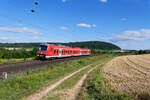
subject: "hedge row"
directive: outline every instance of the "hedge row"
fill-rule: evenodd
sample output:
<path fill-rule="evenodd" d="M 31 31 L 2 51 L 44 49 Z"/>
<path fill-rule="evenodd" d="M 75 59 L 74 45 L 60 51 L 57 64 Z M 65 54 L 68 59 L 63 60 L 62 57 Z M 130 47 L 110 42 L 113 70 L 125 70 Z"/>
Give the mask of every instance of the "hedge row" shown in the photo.
<path fill-rule="evenodd" d="M 16 49 L 12 50 L 8 50 L 1 48 L 0 51 L 0 58 L 4 58 L 8 59 L 15 58 L 28 58 L 36 56 L 36 52 L 37 50 L 38 49 L 34 48 L 30 51 L 26 51 L 25 49 L 17 50 Z"/>

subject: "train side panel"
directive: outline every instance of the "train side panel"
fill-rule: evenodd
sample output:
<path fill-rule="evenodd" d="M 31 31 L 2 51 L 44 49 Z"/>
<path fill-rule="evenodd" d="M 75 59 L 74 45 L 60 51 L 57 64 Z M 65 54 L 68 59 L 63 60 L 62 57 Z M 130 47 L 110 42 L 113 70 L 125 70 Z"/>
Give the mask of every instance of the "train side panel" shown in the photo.
<path fill-rule="evenodd" d="M 86 55 L 90 55 L 91 54 L 91 50 L 89 49 L 74 48 L 68 47 L 58 46 L 52 45 L 48 45 L 46 49 L 46 45 L 43 53 L 43 51 L 40 52 L 40 50 L 37 50 L 37 56 L 41 56 L 46 58 L 47 60 L 49 58 L 62 57 L 77 56 Z"/>

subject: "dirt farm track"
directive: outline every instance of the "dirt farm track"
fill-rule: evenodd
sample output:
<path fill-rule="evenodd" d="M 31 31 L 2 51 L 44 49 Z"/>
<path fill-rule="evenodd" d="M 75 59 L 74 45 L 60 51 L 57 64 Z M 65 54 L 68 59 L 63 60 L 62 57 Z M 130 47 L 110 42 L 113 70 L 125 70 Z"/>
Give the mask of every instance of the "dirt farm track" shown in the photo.
<path fill-rule="evenodd" d="M 134 99 L 145 100 L 150 100 L 150 55 L 134 55 L 132 56 L 126 56 L 118 57 L 114 59 L 108 63 L 107 63 L 105 67 L 103 67 L 103 71 L 102 71 L 105 77 L 107 77 L 110 81 L 112 86 L 120 91 L 125 91 L 129 93 Z"/>

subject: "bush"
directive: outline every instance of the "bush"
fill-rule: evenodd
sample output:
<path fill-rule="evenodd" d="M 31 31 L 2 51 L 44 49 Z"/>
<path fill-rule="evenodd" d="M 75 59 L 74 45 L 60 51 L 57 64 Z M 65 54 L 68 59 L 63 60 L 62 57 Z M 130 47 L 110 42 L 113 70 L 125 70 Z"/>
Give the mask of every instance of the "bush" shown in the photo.
<path fill-rule="evenodd" d="M 26 51 L 25 49 L 17 50 L 16 49 L 12 50 L 8 50 L 1 48 L 0 51 L 0 58 L 10 59 L 13 58 L 26 58 L 35 57 L 36 55 L 36 50 L 38 49 L 35 48 L 34 47 L 32 51 Z"/>
<path fill-rule="evenodd" d="M 149 53 L 144 50 L 140 50 L 139 49 L 138 54 L 147 54 Z"/>

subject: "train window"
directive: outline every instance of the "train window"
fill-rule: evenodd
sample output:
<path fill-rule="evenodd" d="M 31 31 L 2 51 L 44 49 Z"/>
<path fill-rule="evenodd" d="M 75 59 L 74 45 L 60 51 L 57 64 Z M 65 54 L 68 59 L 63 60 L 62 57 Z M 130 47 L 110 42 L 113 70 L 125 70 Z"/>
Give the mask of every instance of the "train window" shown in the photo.
<path fill-rule="evenodd" d="M 44 45 L 40 45 L 39 51 L 42 52 L 46 52 L 48 47 L 49 46 Z"/>
<path fill-rule="evenodd" d="M 56 50 L 54 50 L 54 55 L 56 52 Z"/>
<path fill-rule="evenodd" d="M 58 55 L 58 51 L 57 49 L 57 53 Z"/>

